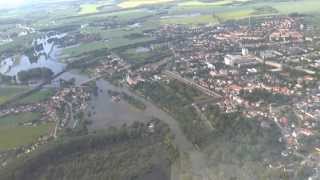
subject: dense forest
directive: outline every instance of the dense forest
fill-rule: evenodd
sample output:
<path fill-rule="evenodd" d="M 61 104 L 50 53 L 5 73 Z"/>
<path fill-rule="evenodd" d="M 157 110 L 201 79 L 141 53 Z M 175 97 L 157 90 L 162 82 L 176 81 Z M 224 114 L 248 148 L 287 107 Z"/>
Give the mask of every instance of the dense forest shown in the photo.
<path fill-rule="evenodd" d="M 124 126 L 120 128 L 111 128 L 106 131 L 96 132 L 91 134 L 62 139 L 28 156 L 21 158 L 15 163 L 8 166 L 0 172 L 1 180 L 86 180 L 90 179 L 101 180 L 133 180 L 137 179 L 142 180 L 152 179 L 157 180 L 164 180 L 169 179 L 170 169 L 170 164 L 178 157 L 178 153 L 175 148 L 171 143 L 172 136 L 167 125 L 158 120 L 153 120 L 148 123 L 135 123 L 130 126 Z"/>
<path fill-rule="evenodd" d="M 46 79 L 47 79 L 51 78 L 54 74 L 52 70 L 48 68 L 43 67 L 41 68 L 36 68 L 30 69 L 26 71 L 22 71 L 18 72 L 18 76 L 19 80 L 23 82 L 27 82 L 31 80 Z"/>

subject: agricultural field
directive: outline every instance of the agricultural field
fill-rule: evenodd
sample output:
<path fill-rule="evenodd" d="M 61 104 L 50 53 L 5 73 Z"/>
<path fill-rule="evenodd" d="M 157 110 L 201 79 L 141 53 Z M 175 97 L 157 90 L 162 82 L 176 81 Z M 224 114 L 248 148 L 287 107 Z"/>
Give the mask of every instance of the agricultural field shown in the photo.
<path fill-rule="evenodd" d="M 126 0 L 117 5 L 122 8 L 134 8 L 145 5 L 151 5 L 165 3 L 172 2 L 175 0 Z"/>
<path fill-rule="evenodd" d="M 222 20 L 233 20 L 240 19 L 252 16 L 255 16 L 252 13 L 255 11 L 250 9 L 245 9 L 245 10 L 229 11 L 230 12 L 219 13 L 215 15 L 217 16 Z"/>
<path fill-rule="evenodd" d="M 35 126 L 24 126 L 21 124 L 30 122 L 37 121 L 41 118 L 39 113 L 26 112 L 28 113 L 21 113 L 16 115 L 12 115 L 1 118 L 0 119 L 0 150 L 3 150 L 10 149 L 29 144 L 36 141 L 38 137 L 48 134 L 49 129 L 53 127 L 53 124 L 50 123 L 46 124 L 39 124 Z"/>
<path fill-rule="evenodd" d="M 30 88 L 24 87 L 0 87 L 0 104 L 2 104 L 6 102 L 15 96 L 19 94 L 28 90 Z"/>
<path fill-rule="evenodd" d="M 160 20 L 161 24 L 174 24 L 191 25 L 209 24 L 217 24 L 218 22 L 216 18 L 211 15 L 199 15 L 197 16 L 181 17 L 177 17 L 169 18 L 171 17 L 165 18 Z"/>
<path fill-rule="evenodd" d="M 83 15 L 84 14 L 89 14 L 98 12 L 98 8 L 99 6 L 95 4 L 84 4 L 80 6 L 80 10 L 79 14 Z"/>
<path fill-rule="evenodd" d="M 35 103 L 47 100 L 47 99 L 53 95 L 54 95 L 54 90 L 52 89 L 43 89 L 28 96 L 19 100 L 17 103 L 18 104 L 26 104 Z"/>
<path fill-rule="evenodd" d="M 242 3 L 252 1 L 250 0 L 223 0 L 210 2 L 206 2 L 195 0 L 191 0 L 193 1 L 189 1 L 178 3 L 178 6 L 183 7 L 195 7 L 204 6 L 206 7 L 211 6 L 209 7 L 214 6 L 220 6 L 229 5 L 235 3 Z"/>
<path fill-rule="evenodd" d="M 291 1 L 275 2 L 271 3 L 273 4 L 272 6 L 278 10 L 281 13 L 287 14 L 296 12 L 299 13 L 308 13 L 306 14 L 314 13 L 318 13 L 319 11 L 320 5 L 320 1 L 316 0 L 304 0 L 302 1 Z"/>
<path fill-rule="evenodd" d="M 100 41 L 95 41 L 88 43 L 79 45 L 79 46 L 67 48 L 63 50 L 63 55 L 66 56 L 78 56 L 95 50 L 102 49 L 107 47 L 105 43 Z"/>
<path fill-rule="evenodd" d="M 111 17 L 115 17 L 120 21 L 127 21 L 136 19 L 144 17 L 149 17 L 154 15 L 156 13 L 153 11 L 148 11 L 144 9 L 134 9 L 130 10 L 124 10 L 116 12 L 111 12 L 106 14 L 106 16 Z"/>
<path fill-rule="evenodd" d="M 105 42 L 101 43 L 103 42 L 98 43 L 106 45 L 104 46 L 111 49 L 129 45 L 137 43 L 144 42 L 152 40 L 152 38 L 143 35 L 143 31 L 146 30 L 153 29 L 153 27 L 148 27 L 122 28 L 118 28 L 105 30 L 97 28 L 93 28 L 89 27 L 90 28 L 83 29 L 82 32 L 84 34 L 99 34 Z"/>

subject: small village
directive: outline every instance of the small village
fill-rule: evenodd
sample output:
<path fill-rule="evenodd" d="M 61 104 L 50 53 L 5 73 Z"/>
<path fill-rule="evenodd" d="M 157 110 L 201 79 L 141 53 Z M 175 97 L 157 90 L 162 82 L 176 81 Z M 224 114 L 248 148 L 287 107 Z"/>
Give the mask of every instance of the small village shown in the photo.
<path fill-rule="evenodd" d="M 62 87 L 57 89 L 54 95 L 45 101 L 36 103 L 19 105 L 12 107 L 1 109 L 0 113 L 1 117 L 2 117 L 29 112 L 36 112 L 41 114 L 40 119 L 36 121 L 23 123 L 22 126 L 29 127 L 35 127 L 41 124 L 53 123 L 54 124 L 47 134 L 43 136 L 39 137 L 37 141 L 31 144 L 18 148 L 20 153 L 17 154 L 17 157 L 21 156 L 21 155 L 30 153 L 35 150 L 41 145 L 48 143 L 49 141 L 58 137 L 64 130 L 68 128 L 73 129 L 77 127 L 79 123 L 83 120 L 78 114 L 83 113 L 87 106 L 88 101 L 90 97 L 90 93 L 87 87 L 81 87 L 71 86 L 69 87 Z M 2 164 L 3 167 L 7 164 L 5 160 Z"/>

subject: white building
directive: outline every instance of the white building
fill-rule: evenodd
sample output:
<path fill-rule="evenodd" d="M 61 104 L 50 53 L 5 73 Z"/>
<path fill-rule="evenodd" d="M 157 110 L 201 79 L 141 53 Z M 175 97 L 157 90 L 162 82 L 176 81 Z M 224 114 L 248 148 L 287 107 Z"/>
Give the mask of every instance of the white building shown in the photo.
<path fill-rule="evenodd" d="M 256 65 L 258 63 L 255 58 L 256 57 L 250 56 L 235 55 L 231 55 L 229 54 L 227 55 L 226 55 L 224 59 L 225 65 L 234 67 L 238 67 L 240 68 L 246 66 Z"/>

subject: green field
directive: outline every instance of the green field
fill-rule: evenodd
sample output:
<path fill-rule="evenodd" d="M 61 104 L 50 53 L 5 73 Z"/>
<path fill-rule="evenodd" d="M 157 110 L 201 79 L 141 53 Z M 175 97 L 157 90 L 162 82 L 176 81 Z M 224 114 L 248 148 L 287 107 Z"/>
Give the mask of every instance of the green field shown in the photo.
<path fill-rule="evenodd" d="M 239 3 L 248 2 L 252 0 L 223 0 L 211 2 L 206 2 L 195 0 L 190 0 L 192 1 L 187 1 L 179 3 L 178 6 L 185 7 L 206 6 L 204 7 L 213 6 L 222 6 L 231 4 L 235 3 Z"/>
<path fill-rule="evenodd" d="M 216 18 L 211 15 L 199 15 L 199 16 L 181 17 L 175 18 L 171 18 L 161 19 L 161 24 L 176 24 L 191 25 L 208 24 L 217 24 L 218 22 Z"/>
<path fill-rule="evenodd" d="M 166 3 L 174 1 L 175 0 L 126 0 L 118 4 L 119 7 L 124 8 L 133 8 L 145 5 L 151 5 L 155 4 Z"/>
<path fill-rule="evenodd" d="M 218 13 L 217 16 L 223 20 L 235 20 L 244 18 L 252 16 L 252 13 L 255 11 L 250 9 L 245 9 L 243 10 L 231 11 L 222 13 Z"/>
<path fill-rule="evenodd" d="M 40 116 L 40 114 L 38 113 L 34 113 L 28 112 L 26 113 L 21 113 L 16 115 L 12 115 L 1 118 L 0 119 L 0 150 L 10 149 L 29 144 L 36 141 L 40 136 L 45 135 L 46 135 L 51 127 L 53 127 L 53 124 L 47 123 L 49 124 L 40 124 L 36 126 L 24 126 L 20 123 L 23 123 L 35 121 L 39 120 Z"/>
<path fill-rule="evenodd" d="M 152 38 L 144 36 L 143 35 L 143 31 L 146 30 L 153 28 L 154 27 L 147 27 L 127 28 L 120 28 L 104 30 L 102 29 L 89 27 L 87 28 L 82 30 L 83 35 L 84 34 L 98 34 L 104 39 L 104 43 L 100 42 L 98 44 L 100 45 L 96 45 L 92 47 L 97 47 L 93 49 L 102 48 L 101 46 L 104 46 L 108 48 L 117 48 L 119 47 L 146 41 L 152 40 Z M 137 35 L 137 34 L 142 36 L 138 37 L 130 38 L 131 35 Z"/>
<path fill-rule="evenodd" d="M 79 45 L 79 46 L 67 48 L 63 50 L 63 55 L 72 56 L 78 56 L 84 53 L 87 53 L 96 50 L 100 49 L 107 48 L 106 44 L 104 42 L 98 41 L 94 41 L 96 42 L 92 42 L 84 44 Z"/>
<path fill-rule="evenodd" d="M 100 6 L 99 5 L 93 4 L 84 4 L 80 6 L 80 10 L 79 14 L 89 14 L 98 12 L 98 9 L 96 9 Z"/>
<path fill-rule="evenodd" d="M 35 103 L 47 100 L 47 99 L 53 95 L 54 95 L 54 90 L 52 89 L 44 89 L 46 90 L 41 90 L 30 95 L 24 98 L 20 99 L 17 103 L 18 104 L 26 104 Z"/>
<path fill-rule="evenodd" d="M 320 8 L 320 1 L 316 0 L 284 1 L 266 1 L 244 0 L 232 0 L 210 1 L 202 1 L 192 0 L 190 1 L 186 1 L 178 2 L 177 6 L 173 6 L 169 11 L 169 15 L 176 16 L 178 15 L 187 16 L 182 18 L 174 18 L 174 17 L 169 20 L 161 20 L 162 23 L 169 24 L 191 24 L 191 25 L 204 23 L 210 20 L 205 20 L 211 15 L 215 15 L 221 19 L 218 20 L 235 20 L 252 16 L 270 15 L 295 13 L 314 14 L 318 13 Z M 274 11 L 269 12 L 262 12 L 258 9 L 265 8 L 274 9 Z M 191 14 L 201 14 L 196 17 L 187 17 Z"/>
<path fill-rule="evenodd" d="M 0 104 L 2 104 L 6 102 L 15 96 L 29 89 L 30 88 L 24 87 L 0 87 Z"/>
<path fill-rule="evenodd" d="M 318 0 L 305 0 L 301 1 L 297 1 L 273 2 L 273 4 L 272 6 L 278 10 L 279 10 L 280 13 L 282 13 L 286 14 L 295 12 L 302 13 L 318 13 L 320 8 L 320 1 Z"/>
<path fill-rule="evenodd" d="M 15 115 L 11 115 L 1 118 L 0 119 L 0 127 L 10 127 L 18 125 L 21 123 L 31 122 L 39 119 L 40 118 L 40 114 L 39 113 L 25 112 L 27 113 L 22 113 Z"/>

